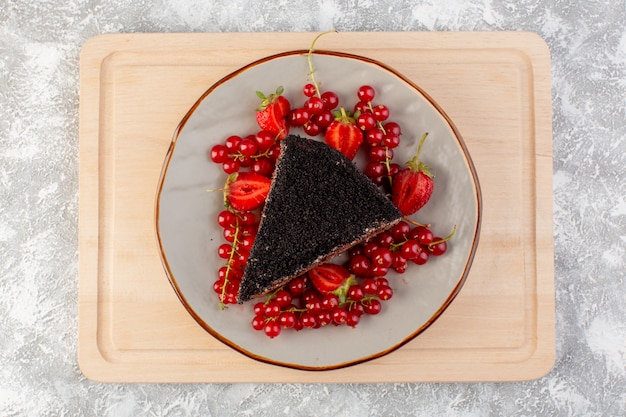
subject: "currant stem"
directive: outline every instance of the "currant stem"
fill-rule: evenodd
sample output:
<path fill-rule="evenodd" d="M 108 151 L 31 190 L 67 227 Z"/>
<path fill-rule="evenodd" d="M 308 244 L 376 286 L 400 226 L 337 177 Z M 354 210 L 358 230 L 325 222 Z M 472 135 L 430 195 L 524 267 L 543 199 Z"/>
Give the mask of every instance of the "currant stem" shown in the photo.
<path fill-rule="evenodd" d="M 440 243 L 445 242 L 452 238 L 455 235 L 456 231 L 456 225 L 454 225 L 452 232 L 446 237 L 436 241 L 431 242 L 431 243 L 427 246 L 432 247 Z"/>
<path fill-rule="evenodd" d="M 268 294 L 265 303 L 266 305 L 275 298 L 279 291 L 280 291 L 284 289 L 284 286 L 279 287 L 279 288 Z"/>
<path fill-rule="evenodd" d="M 319 34 L 315 37 L 311 45 L 307 55 L 307 60 L 309 68 L 309 74 L 312 83 L 315 87 L 317 96 L 321 98 L 321 94 L 320 90 L 319 85 L 315 79 L 314 73 L 315 71 L 312 61 L 311 57 L 313 52 L 316 41 L 321 37 L 329 33 L 338 33 L 338 31 L 333 29 Z"/>
<path fill-rule="evenodd" d="M 226 305 L 223 300 L 224 300 L 227 284 L 228 286 L 229 281 L 228 277 L 232 268 L 231 266 L 236 252 L 235 248 L 238 241 L 240 230 L 238 219 L 235 228 L 235 232 L 233 236 L 233 243 L 231 249 L 230 255 L 227 264 L 227 268 L 224 277 L 224 283 L 222 289 L 220 300 L 220 307 L 223 311 L 226 307 Z"/>
<path fill-rule="evenodd" d="M 390 188 L 393 184 L 393 179 L 391 175 L 390 176 L 391 171 L 390 167 L 391 163 L 391 159 L 387 156 L 385 158 L 384 164 L 386 168 L 387 172 L 387 176 L 389 183 Z M 382 122 L 377 120 L 376 122 L 378 129 L 384 134 L 382 135 L 386 135 L 386 131 L 384 127 Z M 371 101 L 369 101 L 368 104 L 370 111 L 373 112 L 373 106 Z M 385 145 L 385 154 L 388 155 L 389 150 L 388 146 Z"/>
<path fill-rule="evenodd" d="M 421 226 L 429 228 L 431 227 L 431 224 L 424 224 L 413 220 L 407 217 L 402 218 L 409 223 L 410 223 L 416 226 Z"/>

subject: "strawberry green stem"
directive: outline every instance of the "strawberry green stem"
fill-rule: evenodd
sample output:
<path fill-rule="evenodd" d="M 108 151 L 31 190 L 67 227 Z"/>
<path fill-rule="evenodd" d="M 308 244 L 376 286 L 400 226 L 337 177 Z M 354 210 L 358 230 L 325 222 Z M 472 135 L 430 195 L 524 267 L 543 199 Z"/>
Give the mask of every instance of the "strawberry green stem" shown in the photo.
<path fill-rule="evenodd" d="M 238 172 L 234 172 L 228 176 L 224 187 L 222 190 L 223 190 L 223 203 L 225 207 L 229 210 L 231 209 L 231 205 L 228 201 L 227 197 L 229 193 L 230 189 L 230 184 L 237 180 L 238 174 Z"/>
<path fill-rule="evenodd" d="M 321 94 L 320 90 L 319 85 L 315 79 L 314 73 L 315 71 L 312 61 L 311 57 L 313 52 L 316 41 L 321 37 L 329 33 L 338 33 L 338 31 L 333 29 L 319 34 L 315 37 L 312 43 L 308 52 L 307 59 L 308 64 L 309 68 L 309 75 L 311 79 L 312 84 L 314 85 L 316 90 L 317 96 L 321 98 Z"/>
<path fill-rule="evenodd" d="M 347 299 L 347 293 L 349 288 L 356 283 L 356 278 L 354 274 L 351 274 L 344 282 L 341 286 L 332 292 L 335 295 L 339 298 L 339 303 L 342 304 L 346 303 Z"/>
<path fill-rule="evenodd" d="M 420 162 L 419 161 L 419 156 L 420 156 L 423 145 L 428 135 L 428 131 L 424 133 L 420 140 L 418 147 L 417 153 L 416 154 L 411 160 L 407 162 L 407 166 L 413 171 L 418 171 L 419 169 Z"/>

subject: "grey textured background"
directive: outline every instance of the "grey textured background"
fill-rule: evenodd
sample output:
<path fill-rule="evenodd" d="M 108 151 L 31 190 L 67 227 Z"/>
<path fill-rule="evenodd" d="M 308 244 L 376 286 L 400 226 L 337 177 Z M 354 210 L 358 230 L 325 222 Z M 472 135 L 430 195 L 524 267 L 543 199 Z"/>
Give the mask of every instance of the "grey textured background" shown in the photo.
<path fill-rule="evenodd" d="M 419 1 L 387 0 L 340 1 L 278 0 L 257 2 L 242 0 L 159 0 L 155 2 L 115 0 L 0 0 L 0 416 L 69 416 L 324 416 L 490 416 L 624 416 L 626 407 L 626 289 L 624 280 L 626 243 L 625 107 L 626 87 L 626 13 L 624 0 L 556 1 L 439 0 Z M 96 34 L 125 32 L 319 31 L 333 28 L 343 31 L 471 31 L 524 30 L 539 33 L 551 48 L 554 122 L 554 219 L 557 319 L 557 357 L 555 367 L 546 377 L 531 382 L 458 384 L 276 385 L 250 384 L 148 385 L 101 384 L 84 379 L 77 365 L 77 342 L 78 66 L 80 49 L 85 41 Z"/>

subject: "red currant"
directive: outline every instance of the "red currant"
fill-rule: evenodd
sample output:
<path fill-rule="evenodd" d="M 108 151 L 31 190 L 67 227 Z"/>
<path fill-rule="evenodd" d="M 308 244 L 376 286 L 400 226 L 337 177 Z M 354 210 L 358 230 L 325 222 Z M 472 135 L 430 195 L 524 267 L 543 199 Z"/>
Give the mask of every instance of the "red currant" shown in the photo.
<path fill-rule="evenodd" d="M 368 85 L 362 85 L 357 91 L 357 95 L 359 99 L 360 100 L 364 102 L 370 102 L 374 99 L 375 95 L 375 91 L 374 88 Z"/>
<path fill-rule="evenodd" d="M 250 167 L 250 170 L 255 173 L 268 177 L 271 177 L 275 167 L 274 163 L 265 157 L 254 160 Z"/>
<path fill-rule="evenodd" d="M 235 135 L 231 136 L 230 136 L 226 139 L 225 144 L 226 147 L 229 151 L 234 152 L 237 150 L 238 146 L 242 139 L 241 137 Z"/>
<path fill-rule="evenodd" d="M 296 108 L 291 114 L 291 121 L 292 125 L 297 126 L 301 126 L 308 122 L 310 119 L 312 115 L 307 109 L 301 108 Z"/>
<path fill-rule="evenodd" d="M 265 303 L 261 301 L 254 304 L 253 309 L 255 315 L 259 316 L 263 316 L 265 313 Z"/>
<path fill-rule="evenodd" d="M 386 276 L 389 271 L 389 267 L 385 267 L 373 264 L 372 263 L 372 267 L 370 270 L 370 275 L 377 277 L 382 277 Z"/>
<path fill-rule="evenodd" d="M 398 135 L 387 133 L 383 138 L 383 142 L 385 146 L 391 149 L 398 147 L 400 143 L 400 138 Z"/>
<path fill-rule="evenodd" d="M 374 251 L 376 251 L 379 247 L 377 243 L 373 241 L 370 241 L 364 244 L 364 255 L 370 258 L 371 259 L 373 255 Z"/>
<path fill-rule="evenodd" d="M 260 131 L 255 135 L 254 139 L 256 143 L 259 152 L 264 152 L 268 150 L 275 142 L 275 138 L 273 134 L 269 132 L 265 131 Z"/>
<path fill-rule="evenodd" d="M 385 172 L 385 167 L 386 166 L 379 161 L 370 161 L 366 166 L 364 171 L 367 177 L 371 179 L 378 177 L 381 177 Z"/>
<path fill-rule="evenodd" d="M 429 258 L 429 254 L 427 250 L 425 250 L 422 248 L 420 248 L 420 252 L 416 258 L 412 259 L 412 262 L 416 264 L 417 265 L 423 265 L 427 262 Z"/>
<path fill-rule="evenodd" d="M 408 223 L 404 221 L 400 221 L 400 222 L 393 226 L 390 230 L 390 232 L 394 238 L 397 243 L 401 242 L 405 240 L 411 229 L 409 224 Z"/>
<path fill-rule="evenodd" d="M 393 236 L 390 232 L 385 231 L 380 233 L 380 234 L 376 236 L 376 241 L 380 247 L 384 248 L 388 248 L 393 244 L 394 244 L 395 240 Z"/>
<path fill-rule="evenodd" d="M 389 286 L 389 283 L 387 279 L 383 277 L 380 277 L 376 279 L 376 283 L 379 287 L 384 286 Z"/>
<path fill-rule="evenodd" d="M 251 166 L 254 160 L 251 157 L 247 156 L 240 156 L 238 159 L 240 166 L 246 168 Z"/>
<path fill-rule="evenodd" d="M 361 315 L 358 311 L 354 310 L 351 310 L 347 312 L 347 316 L 345 322 L 347 326 L 353 327 L 353 328 L 357 326 L 360 320 Z"/>
<path fill-rule="evenodd" d="M 312 122 L 321 127 L 327 127 L 334 121 L 334 117 L 332 113 L 330 111 L 326 110 L 319 114 L 312 117 Z"/>
<path fill-rule="evenodd" d="M 213 146 L 210 152 L 210 157 L 213 162 L 221 164 L 227 160 L 229 155 L 228 154 L 228 150 L 226 146 L 221 144 L 216 144 L 218 145 Z"/>
<path fill-rule="evenodd" d="M 393 259 L 392 252 L 388 248 L 380 247 L 373 252 L 371 257 L 373 265 L 379 267 L 383 268 L 387 268 L 391 267 Z"/>
<path fill-rule="evenodd" d="M 265 304 L 265 308 L 264 315 L 267 317 L 278 317 L 281 311 L 281 305 L 276 300 L 272 300 Z"/>
<path fill-rule="evenodd" d="M 353 112 L 355 114 L 359 113 L 360 114 L 370 113 L 370 109 L 369 104 L 368 102 L 361 101 L 354 105 Z"/>
<path fill-rule="evenodd" d="M 317 316 L 318 320 L 319 326 L 324 326 L 328 325 L 333 322 L 332 321 L 332 312 L 330 311 L 320 311 Z"/>
<path fill-rule="evenodd" d="M 280 154 L 280 146 L 278 143 L 274 143 L 267 152 L 267 155 L 271 160 L 276 161 L 278 158 Z"/>
<path fill-rule="evenodd" d="M 231 158 L 228 158 L 227 160 L 222 163 L 222 167 L 225 173 L 227 174 L 231 174 L 239 171 L 240 167 L 240 163 L 236 160 Z"/>
<path fill-rule="evenodd" d="M 213 287 L 214 292 L 219 293 L 223 292 L 223 289 L 225 284 L 225 280 L 224 278 L 220 278 L 214 282 Z"/>
<path fill-rule="evenodd" d="M 363 299 L 365 295 L 364 294 L 362 289 L 360 285 L 353 285 L 348 288 L 347 295 L 350 300 L 355 301 L 359 301 Z"/>
<path fill-rule="evenodd" d="M 443 241 L 442 238 L 438 237 L 434 237 L 434 241 L 430 244 L 428 245 L 428 249 L 433 256 L 440 256 L 444 254 L 447 250 L 447 245 L 446 241 Z"/>
<path fill-rule="evenodd" d="M 339 325 L 346 323 L 348 315 L 348 311 L 344 308 L 340 307 L 337 307 L 333 309 L 332 314 L 332 319 L 334 324 Z"/>
<path fill-rule="evenodd" d="M 297 297 L 301 295 L 304 291 L 306 286 L 306 282 L 305 277 L 301 276 L 296 278 L 289 282 L 288 287 L 289 292 L 291 293 L 293 297 Z"/>
<path fill-rule="evenodd" d="M 415 237 L 420 244 L 423 245 L 428 245 L 434 241 L 434 236 L 432 232 L 427 228 L 423 226 L 419 226 L 414 229 Z"/>
<path fill-rule="evenodd" d="M 304 108 L 308 110 L 312 115 L 317 115 L 322 113 L 325 109 L 323 100 L 319 97 L 313 96 L 308 99 L 304 104 Z"/>
<path fill-rule="evenodd" d="M 396 272 L 400 273 L 404 273 L 407 267 L 408 262 L 406 257 L 403 256 L 403 254 L 397 252 L 393 252 L 392 266 Z"/>
<path fill-rule="evenodd" d="M 292 328 L 295 326 L 297 319 L 295 313 L 291 311 L 285 311 L 280 314 L 278 320 L 281 326 L 285 328 Z"/>
<path fill-rule="evenodd" d="M 391 287 L 387 286 L 379 286 L 378 293 L 378 298 L 385 301 L 390 299 L 393 295 L 393 291 Z"/>
<path fill-rule="evenodd" d="M 389 149 L 384 146 L 372 146 L 369 150 L 368 155 L 369 153 L 369 158 L 373 161 L 378 161 L 380 162 L 389 159 L 389 160 L 393 158 L 393 150 Z"/>
<path fill-rule="evenodd" d="M 397 174 L 400 170 L 401 169 L 399 164 L 395 163 L 391 163 L 389 166 L 389 170 L 388 174 L 391 178 L 392 177 Z"/>
<path fill-rule="evenodd" d="M 401 250 L 402 256 L 406 259 L 411 260 L 417 258 L 422 249 L 417 241 L 413 239 L 409 239 L 402 245 Z"/>
<path fill-rule="evenodd" d="M 321 304 L 323 309 L 329 311 L 333 309 L 339 305 L 339 298 L 337 295 L 330 293 L 332 294 L 326 294 L 323 298 Z"/>
<path fill-rule="evenodd" d="M 264 328 L 264 332 L 268 337 L 273 338 L 277 336 L 281 333 L 281 327 L 279 323 L 275 320 L 271 320 L 266 323 L 266 324 Z"/>
<path fill-rule="evenodd" d="M 304 131 L 310 136 L 317 136 L 321 131 L 321 127 L 318 125 L 312 122 L 307 122 L 304 126 Z"/>
<path fill-rule="evenodd" d="M 309 311 L 307 311 L 302 313 L 301 317 L 301 321 L 303 326 L 308 328 L 312 328 L 319 327 L 319 325 L 317 315 Z"/>
<path fill-rule="evenodd" d="M 317 90 L 314 84 L 310 83 L 307 83 L 303 88 L 303 94 L 307 97 L 313 97 L 317 92 Z"/>
<path fill-rule="evenodd" d="M 258 148 L 255 139 L 245 138 L 240 141 L 238 147 L 239 152 L 245 157 L 249 157 L 255 154 L 256 154 Z"/>
<path fill-rule="evenodd" d="M 387 135 L 388 134 L 394 134 L 392 135 L 400 136 L 402 133 L 401 129 L 399 124 L 395 122 L 389 122 L 383 125 L 383 127 Z"/>
<path fill-rule="evenodd" d="M 372 299 L 368 301 L 361 304 L 365 305 L 364 306 L 364 311 L 366 314 L 373 315 L 379 314 L 382 308 L 381 302 L 375 299 Z"/>
<path fill-rule="evenodd" d="M 232 247 L 230 244 L 224 243 L 218 247 L 218 256 L 223 259 L 228 259 L 230 256 L 232 251 Z"/>
<path fill-rule="evenodd" d="M 368 295 L 372 295 L 377 294 L 378 288 L 378 284 L 377 284 L 375 279 L 373 278 L 366 278 L 361 285 L 363 290 L 364 294 Z"/>
<path fill-rule="evenodd" d="M 375 120 L 381 122 L 387 120 L 390 114 L 389 109 L 384 105 L 378 105 L 373 107 L 373 109 L 372 113 Z"/>
<path fill-rule="evenodd" d="M 321 99 L 323 100 L 324 104 L 324 108 L 327 110 L 332 110 L 338 106 L 339 100 L 339 99 L 336 93 L 329 91 L 328 91 L 321 94 Z"/>
<path fill-rule="evenodd" d="M 371 262 L 369 258 L 364 255 L 354 255 L 350 260 L 349 269 L 356 275 L 361 276 L 365 276 L 369 273 L 371 266 Z"/>
<path fill-rule="evenodd" d="M 218 214 L 217 221 L 219 225 L 223 228 L 231 228 L 236 226 L 237 219 L 235 214 L 227 210 L 223 210 Z"/>
<path fill-rule="evenodd" d="M 372 129 L 366 132 L 366 139 L 367 143 L 371 146 L 374 146 L 383 145 L 384 135 L 382 131 L 378 129 Z"/>
<path fill-rule="evenodd" d="M 291 304 L 291 303 L 293 299 L 292 294 L 288 291 L 283 289 L 278 291 L 275 296 L 275 300 L 281 307 L 285 307 Z"/>
<path fill-rule="evenodd" d="M 257 315 L 255 315 L 251 323 L 252 323 L 252 327 L 256 330 L 260 330 L 264 329 L 265 325 L 265 318 L 261 316 Z"/>
<path fill-rule="evenodd" d="M 360 129 L 364 131 L 368 131 L 375 128 L 376 126 L 376 121 L 373 116 L 372 114 L 363 112 L 357 118 L 356 123 L 359 128 Z"/>

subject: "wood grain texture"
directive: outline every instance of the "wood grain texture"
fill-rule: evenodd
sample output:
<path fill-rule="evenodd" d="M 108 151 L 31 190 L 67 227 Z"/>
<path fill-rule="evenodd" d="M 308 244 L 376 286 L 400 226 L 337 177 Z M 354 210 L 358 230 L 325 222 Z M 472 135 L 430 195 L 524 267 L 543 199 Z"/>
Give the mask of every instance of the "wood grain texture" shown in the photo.
<path fill-rule="evenodd" d="M 438 102 L 459 128 L 477 169 L 483 196 L 483 217 L 479 247 L 469 277 L 459 296 L 433 326 L 399 350 L 373 361 L 333 371 L 300 371 L 259 363 L 229 348 L 201 329 L 181 305 L 164 274 L 156 244 L 154 215 L 155 193 L 163 161 L 175 129 L 188 110 L 212 83 L 247 63 L 278 52 L 307 48 L 315 34 L 308 33 L 132 34 L 106 35 L 91 39 L 82 50 L 80 71 L 79 364 L 85 375 L 94 380 L 117 382 L 330 382 L 453 381 L 507 381 L 540 378 L 552 368 L 555 352 L 555 331 L 552 212 L 552 128 L 549 50 L 537 35 L 521 32 L 463 33 L 342 33 L 322 38 L 317 47 L 367 56 L 386 63 L 413 80 Z"/>

